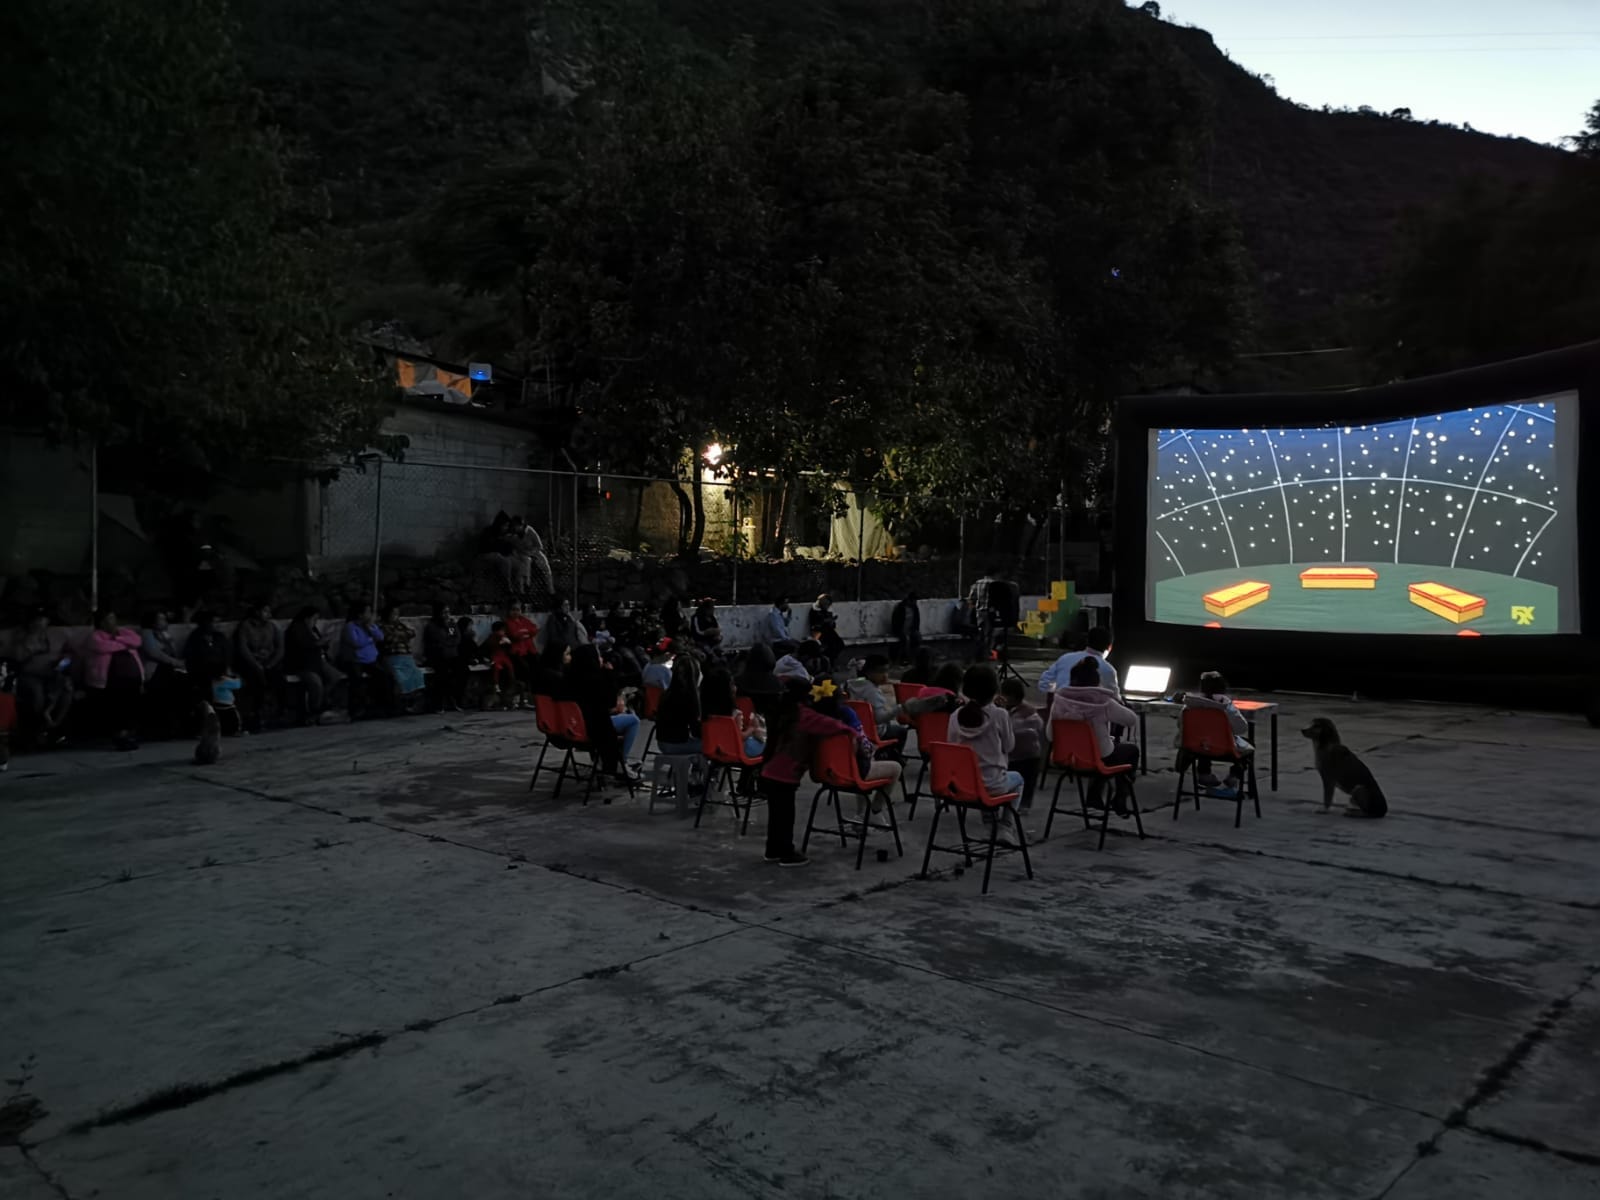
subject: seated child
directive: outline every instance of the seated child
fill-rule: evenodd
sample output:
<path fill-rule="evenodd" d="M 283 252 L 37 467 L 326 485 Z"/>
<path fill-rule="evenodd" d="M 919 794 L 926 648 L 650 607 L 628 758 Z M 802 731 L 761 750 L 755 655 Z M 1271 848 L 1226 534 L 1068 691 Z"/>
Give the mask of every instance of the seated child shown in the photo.
<path fill-rule="evenodd" d="M 1236 753 L 1244 757 L 1253 756 L 1253 747 L 1244 736 L 1248 729 L 1248 722 L 1227 693 L 1227 682 L 1220 672 L 1212 671 L 1202 674 L 1200 681 L 1200 694 L 1188 693 L 1183 700 L 1185 708 L 1211 708 L 1226 712 L 1234 737 Z M 1226 780 L 1219 780 L 1213 771 L 1211 760 L 1200 757 L 1197 761 L 1200 785 L 1208 789 L 1208 795 L 1223 799 L 1237 799 L 1242 782 L 1242 761 L 1231 762 Z M 1180 768 L 1183 764 L 1183 756 L 1180 752 Z M 1181 724 L 1179 737 L 1181 746 Z"/>
<path fill-rule="evenodd" d="M 1008 677 L 1001 684 L 997 705 L 1009 712 L 1013 732 L 1014 744 L 1008 759 L 1008 769 L 1022 775 L 1021 809 L 1030 809 L 1044 752 L 1045 727 L 1042 715 L 1036 707 L 1026 702 L 1026 688 L 1020 680 Z"/>
<path fill-rule="evenodd" d="M 1115 693 L 1103 687 L 1099 660 L 1086 656 L 1070 668 L 1068 686 L 1053 692 L 1049 720 L 1076 720 L 1088 722 L 1094 732 L 1102 762 L 1108 766 L 1126 765 L 1138 766 L 1139 746 L 1116 740 L 1115 728 L 1130 729 L 1137 725 L 1137 715 L 1123 705 Z M 1121 818 L 1131 814 L 1128 802 L 1132 792 L 1131 772 L 1116 775 L 1111 811 Z M 1104 805 L 1104 780 L 1096 775 L 1090 782 L 1086 799 L 1089 808 L 1098 808 Z"/>

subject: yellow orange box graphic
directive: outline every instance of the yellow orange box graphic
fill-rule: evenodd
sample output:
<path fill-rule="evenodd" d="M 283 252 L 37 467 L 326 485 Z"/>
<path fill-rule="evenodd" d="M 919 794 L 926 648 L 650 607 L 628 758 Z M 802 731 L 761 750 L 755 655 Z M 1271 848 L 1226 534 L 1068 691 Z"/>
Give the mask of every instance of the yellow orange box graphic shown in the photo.
<path fill-rule="evenodd" d="M 1410 584 L 1408 590 L 1411 603 L 1454 623 L 1461 624 L 1482 616 L 1485 610 L 1485 599 L 1436 582 Z"/>
<path fill-rule="evenodd" d="M 1267 582 L 1247 581 L 1204 595 L 1203 602 L 1206 610 L 1216 616 L 1229 617 L 1269 599 L 1271 587 Z"/>
<path fill-rule="evenodd" d="M 1334 589 L 1367 590 L 1375 589 L 1378 578 L 1377 571 L 1367 567 L 1337 567 L 1330 566 L 1309 568 L 1300 574 L 1302 589 Z"/>

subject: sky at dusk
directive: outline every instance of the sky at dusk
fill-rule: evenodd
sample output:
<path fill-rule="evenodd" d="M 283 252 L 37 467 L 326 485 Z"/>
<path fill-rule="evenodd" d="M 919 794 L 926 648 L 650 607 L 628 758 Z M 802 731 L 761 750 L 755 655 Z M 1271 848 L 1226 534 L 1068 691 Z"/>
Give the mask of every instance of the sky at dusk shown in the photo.
<path fill-rule="evenodd" d="M 1463 0 L 1170 0 L 1162 5 L 1165 20 L 1205 28 L 1234 61 L 1258 74 L 1273 75 L 1280 95 L 1315 107 L 1368 105 L 1383 112 L 1406 106 L 1419 118 L 1469 124 L 1482 131 L 1552 142 L 1579 131 L 1591 106 L 1600 98 L 1600 0 L 1520 0 L 1516 3 Z"/>

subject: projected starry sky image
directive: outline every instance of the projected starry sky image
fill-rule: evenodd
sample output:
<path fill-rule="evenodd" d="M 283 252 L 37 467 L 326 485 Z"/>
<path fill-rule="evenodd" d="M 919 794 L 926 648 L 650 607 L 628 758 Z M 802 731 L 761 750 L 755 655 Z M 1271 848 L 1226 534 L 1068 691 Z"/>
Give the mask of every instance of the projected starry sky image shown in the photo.
<path fill-rule="evenodd" d="M 1416 633 L 1466 637 L 1577 632 L 1577 534 L 1570 510 L 1576 475 L 1576 396 L 1568 394 L 1368 424 L 1240 429 L 1169 429 L 1154 431 L 1148 549 L 1148 617 L 1154 621 L 1220 627 L 1360 633 Z"/>

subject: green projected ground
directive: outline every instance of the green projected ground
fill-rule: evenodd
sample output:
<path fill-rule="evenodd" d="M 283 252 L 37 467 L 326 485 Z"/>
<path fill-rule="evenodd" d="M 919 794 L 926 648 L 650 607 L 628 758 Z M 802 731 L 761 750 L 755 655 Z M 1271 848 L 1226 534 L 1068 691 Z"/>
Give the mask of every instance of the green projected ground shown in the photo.
<path fill-rule="evenodd" d="M 1464 628 L 1480 634 L 1555 634 L 1559 629 L 1558 588 L 1547 584 L 1481 571 L 1401 564 L 1356 562 L 1345 564 L 1283 564 L 1219 570 L 1164 580 L 1155 585 L 1153 620 L 1194 626 L 1217 622 L 1225 628 L 1295 630 L 1315 632 L 1425 634 L 1457 635 Z M 1459 626 L 1410 602 L 1408 585 L 1435 581 L 1485 599 L 1484 615 Z M 1314 590 L 1301 588 L 1300 572 L 1313 565 L 1369 567 L 1378 572 L 1377 586 L 1371 590 Z M 1231 617 L 1217 617 L 1206 610 L 1202 596 L 1247 580 L 1271 584 L 1271 598 Z M 1513 614 L 1513 608 L 1533 610 L 1530 624 L 1521 624 Z"/>

